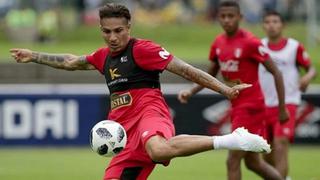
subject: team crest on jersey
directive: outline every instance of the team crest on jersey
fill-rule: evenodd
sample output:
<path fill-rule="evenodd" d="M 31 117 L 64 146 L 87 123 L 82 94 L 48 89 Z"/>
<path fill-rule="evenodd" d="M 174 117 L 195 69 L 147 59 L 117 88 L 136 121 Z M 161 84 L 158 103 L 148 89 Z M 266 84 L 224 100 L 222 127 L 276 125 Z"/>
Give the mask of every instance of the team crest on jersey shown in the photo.
<path fill-rule="evenodd" d="M 128 57 L 126 56 L 124 56 L 120 58 L 120 62 L 123 63 L 127 62 L 128 61 Z"/>
<path fill-rule="evenodd" d="M 219 55 L 221 51 L 220 48 L 217 48 L 216 51 L 216 55 Z"/>
<path fill-rule="evenodd" d="M 242 53 L 242 49 L 240 48 L 236 48 L 234 52 L 235 57 L 238 58 L 240 57 Z"/>

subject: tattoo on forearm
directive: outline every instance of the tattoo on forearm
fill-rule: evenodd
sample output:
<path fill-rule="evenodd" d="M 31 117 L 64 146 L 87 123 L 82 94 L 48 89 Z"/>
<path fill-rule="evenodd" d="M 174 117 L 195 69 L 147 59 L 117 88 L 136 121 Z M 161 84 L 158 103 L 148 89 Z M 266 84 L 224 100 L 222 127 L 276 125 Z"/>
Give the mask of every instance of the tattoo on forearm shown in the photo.
<path fill-rule="evenodd" d="M 223 94 L 225 93 L 227 86 L 222 83 L 210 75 L 202 71 L 187 64 L 182 61 L 177 59 L 177 61 L 170 66 L 168 70 L 170 70 L 170 71 L 180 75 L 185 78 L 194 82 L 200 85 L 211 89 Z"/>
<path fill-rule="evenodd" d="M 66 55 L 57 55 L 44 53 L 32 52 L 32 55 L 34 62 L 44 64 L 48 64 L 48 63 L 52 64 L 53 63 L 63 63 L 66 59 Z"/>
<path fill-rule="evenodd" d="M 36 52 L 32 52 L 32 58 L 33 62 L 50 66 L 56 68 L 68 70 L 91 70 L 95 69 L 94 66 L 91 65 L 87 62 L 86 57 L 87 56 L 77 56 L 70 54 L 51 54 Z"/>
<path fill-rule="evenodd" d="M 194 82 L 195 82 L 205 87 L 207 87 L 220 93 L 223 93 L 224 89 L 222 88 L 226 87 L 220 82 L 210 75 L 205 73 L 198 69 L 191 66 L 185 66 L 187 67 L 183 68 L 183 71 L 186 77 Z"/>

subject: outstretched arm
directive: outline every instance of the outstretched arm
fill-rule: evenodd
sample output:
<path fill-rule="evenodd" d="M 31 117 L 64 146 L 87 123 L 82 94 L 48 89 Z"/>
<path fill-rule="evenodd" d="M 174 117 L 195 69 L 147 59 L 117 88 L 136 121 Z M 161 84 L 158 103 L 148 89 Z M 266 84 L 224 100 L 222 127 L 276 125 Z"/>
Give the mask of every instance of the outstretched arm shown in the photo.
<path fill-rule="evenodd" d="M 85 56 L 78 56 L 70 54 L 50 54 L 42 52 L 38 52 L 32 51 L 28 49 L 11 49 L 10 52 L 12 57 L 19 63 L 24 63 L 33 62 L 35 63 L 47 65 L 54 68 L 63 69 L 72 71 L 73 70 L 91 70 L 96 69 L 92 65 L 88 63 Z"/>
<path fill-rule="evenodd" d="M 250 87 L 252 85 L 244 84 L 238 85 L 231 88 L 219 81 L 215 78 L 209 74 L 188 64 L 181 60 L 175 57 L 174 57 L 172 61 L 167 65 L 166 69 L 171 72 L 181 76 L 182 77 L 186 79 L 194 82 L 202 86 L 218 92 L 223 95 L 230 99 L 236 98 L 239 94 L 239 91 L 246 88 Z"/>

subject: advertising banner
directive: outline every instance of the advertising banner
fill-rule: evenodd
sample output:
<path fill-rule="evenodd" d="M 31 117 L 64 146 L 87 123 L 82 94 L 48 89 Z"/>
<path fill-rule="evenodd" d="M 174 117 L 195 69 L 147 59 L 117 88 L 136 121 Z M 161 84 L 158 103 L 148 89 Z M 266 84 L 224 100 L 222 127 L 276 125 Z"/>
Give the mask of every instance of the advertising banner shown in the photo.
<path fill-rule="evenodd" d="M 89 144 L 89 133 L 94 124 L 103 119 L 106 114 L 104 101 L 107 101 L 100 95 L 0 95 L 0 145 L 78 145 Z"/>
<path fill-rule="evenodd" d="M 106 119 L 107 111 L 109 109 L 108 96 L 100 94 L 72 94 L 18 94 L 0 95 L 0 146 L 15 145 L 37 145 L 41 146 L 52 145 L 56 146 L 67 145 L 89 145 L 89 133 L 94 124 L 101 120 Z M 176 94 L 164 94 L 168 104 L 170 106 L 176 129 L 177 134 L 190 134 L 213 135 L 225 134 L 230 132 L 230 102 L 221 96 L 216 94 L 203 94 L 197 95 L 191 98 L 188 104 L 182 104 L 177 101 Z M 320 143 L 320 95 L 315 94 L 303 95 L 303 101 L 298 110 L 297 116 L 295 142 L 298 143 Z"/>

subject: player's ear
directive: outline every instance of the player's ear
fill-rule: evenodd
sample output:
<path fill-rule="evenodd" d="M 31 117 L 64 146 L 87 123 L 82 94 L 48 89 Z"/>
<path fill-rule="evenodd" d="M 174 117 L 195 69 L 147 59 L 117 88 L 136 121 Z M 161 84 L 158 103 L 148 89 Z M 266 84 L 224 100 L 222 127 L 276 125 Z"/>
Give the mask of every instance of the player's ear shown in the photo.
<path fill-rule="evenodd" d="M 239 13 L 240 21 L 242 21 L 243 17 L 242 13 Z"/>
<path fill-rule="evenodd" d="M 128 31 L 130 34 L 131 30 L 131 22 L 129 21 L 127 25 Z"/>

